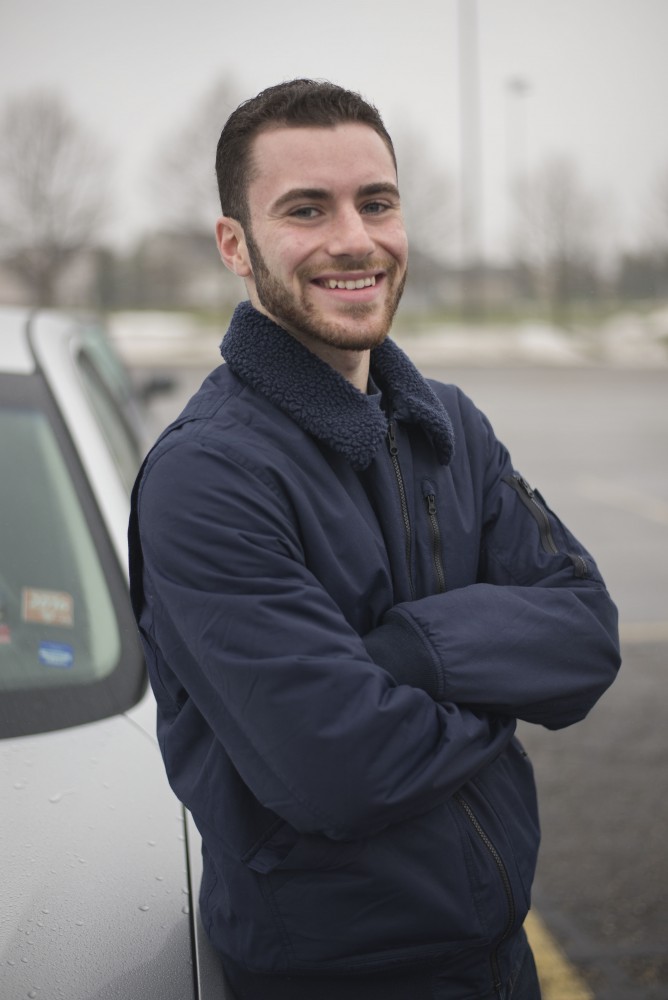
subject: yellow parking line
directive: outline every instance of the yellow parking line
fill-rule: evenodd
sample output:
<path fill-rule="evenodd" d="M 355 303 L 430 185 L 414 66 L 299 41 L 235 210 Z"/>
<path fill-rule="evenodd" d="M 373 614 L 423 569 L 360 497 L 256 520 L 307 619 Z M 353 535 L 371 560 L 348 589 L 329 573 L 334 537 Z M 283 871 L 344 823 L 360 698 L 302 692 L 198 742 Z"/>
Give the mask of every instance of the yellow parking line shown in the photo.
<path fill-rule="evenodd" d="M 568 961 L 564 953 L 549 932 L 540 917 L 532 910 L 527 917 L 524 926 L 535 956 L 541 988 L 544 1000 L 594 1000 L 594 996 Z"/>

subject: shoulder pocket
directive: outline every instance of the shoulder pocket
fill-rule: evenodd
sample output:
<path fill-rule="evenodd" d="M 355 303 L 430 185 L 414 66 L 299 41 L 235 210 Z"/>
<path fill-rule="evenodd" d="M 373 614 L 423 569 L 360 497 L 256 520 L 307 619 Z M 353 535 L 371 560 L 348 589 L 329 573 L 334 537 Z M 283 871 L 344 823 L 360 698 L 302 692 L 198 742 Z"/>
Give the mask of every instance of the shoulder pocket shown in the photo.
<path fill-rule="evenodd" d="M 545 502 L 538 491 L 533 489 L 529 484 L 518 472 L 503 478 L 503 482 L 513 489 L 536 522 L 539 530 L 541 545 L 546 553 L 558 556 L 560 550 L 555 541 L 550 518 Z M 573 564 L 576 577 L 585 578 L 589 576 L 589 568 L 587 562 L 583 556 L 577 553 L 567 552 L 566 554 Z"/>

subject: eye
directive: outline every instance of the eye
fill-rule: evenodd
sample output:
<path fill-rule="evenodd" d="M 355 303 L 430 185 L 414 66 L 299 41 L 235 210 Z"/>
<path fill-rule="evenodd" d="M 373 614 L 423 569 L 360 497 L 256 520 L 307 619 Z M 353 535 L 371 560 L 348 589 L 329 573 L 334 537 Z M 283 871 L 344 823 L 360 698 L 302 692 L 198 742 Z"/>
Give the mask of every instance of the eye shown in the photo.
<path fill-rule="evenodd" d="M 361 208 L 363 213 L 373 215 L 378 215 L 383 213 L 392 207 L 387 202 L 373 201 L 366 204 Z"/>
<path fill-rule="evenodd" d="M 290 216 L 294 218 L 308 220 L 316 218 L 320 213 L 319 209 L 314 206 L 301 206 L 290 211 Z"/>

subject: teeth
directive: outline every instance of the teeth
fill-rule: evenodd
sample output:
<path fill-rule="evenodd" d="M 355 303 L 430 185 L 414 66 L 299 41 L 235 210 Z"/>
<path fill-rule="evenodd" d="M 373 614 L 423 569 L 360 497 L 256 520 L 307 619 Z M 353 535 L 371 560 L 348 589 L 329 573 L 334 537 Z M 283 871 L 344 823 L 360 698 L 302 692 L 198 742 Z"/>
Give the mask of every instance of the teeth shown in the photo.
<path fill-rule="evenodd" d="M 345 280 L 327 279 L 325 285 L 331 289 L 344 289 L 349 290 L 360 289 L 366 287 L 374 286 L 376 282 L 375 276 L 353 280 Z"/>

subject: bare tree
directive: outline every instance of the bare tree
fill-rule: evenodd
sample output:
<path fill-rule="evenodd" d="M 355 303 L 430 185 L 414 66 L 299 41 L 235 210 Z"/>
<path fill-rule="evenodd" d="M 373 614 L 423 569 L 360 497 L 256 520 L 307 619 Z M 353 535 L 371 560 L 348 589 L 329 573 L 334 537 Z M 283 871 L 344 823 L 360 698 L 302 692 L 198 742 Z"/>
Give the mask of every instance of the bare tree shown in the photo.
<path fill-rule="evenodd" d="M 215 158 L 217 143 L 224 124 L 241 99 L 231 78 L 223 76 L 210 87 L 184 123 L 177 127 L 158 147 L 151 169 L 150 191 L 155 207 L 156 231 L 148 236 L 141 250 L 142 257 L 153 262 L 145 277 L 154 286 L 178 288 L 179 301 L 185 306 L 192 306 L 194 300 L 215 310 L 227 309 L 238 301 L 240 292 L 239 281 L 221 265 L 214 238 L 214 224 L 220 210 L 215 171 Z"/>
<path fill-rule="evenodd" d="M 627 281 L 640 287 L 648 298 L 666 298 L 668 294 L 668 164 L 656 174 L 647 196 L 642 217 L 643 231 L 636 254 L 627 254 L 621 264 L 621 275 Z M 635 290 L 638 297 L 638 287 Z"/>
<path fill-rule="evenodd" d="M 151 187 L 158 214 L 168 227 L 185 234 L 212 234 L 214 220 L 220 212 L 215 173 L 215 153 L 219 136 L 226 119 L 240 101 L 235 84 L 229 77 L 223 77 L 211 87 L 185 123 L 166 140 L 158 151 L 152 172 Z"/>
<path fill-rule="evenodd" d="M 447 266 L 455 257 L 454 236 L 456 227 L 455 214 L 454 183 L 446 165 L 438 161 L 431 151 L 426 137 L 407 122 L 392 131 L 397 157 L 403 214 L 409 239 L 409 267 L 405 302 L 410 303 L 411 308 L 422 310 L 444 301 L 449 293 L 447 274 Z"/>
<path fill-rule="evenodd" d="M 648 250 L 659 257 L 668 257 L 668 165 L 665 165 L 656 175 L 648 193 L 644 214 L 644 242 Z"/>
<path fill-rule="evenodd" d="M 598 199 L 585 189 L 576 165 L 568 158 L 554 156 L 517 188 L 518 225 L 515 246 L 516 260 L 530 269 L 534 276 L 539 292 L 551 306 L 556 315 L 563 315 L 574 298 L 591 294 L 596 281 L 602 214 Z"/>
<path fill-rule="evenodd" d="M 662 242 L 664 248 L 668 248 L 668 167 L 666 167 L 660 175 L 656 183 L 657 211 L 658 221 L 660 226 Z"/>
<path fill-rule="evenodd" d="M 0 118 L 0 250 L 6 267 L 13 271 L 26 285 L 35 304 L 47 305 L 54 304 L 58 280 L 63 270 L 75 256 L 92 245 L 104 216 L 107 199 L 108 162 L 94 137 L 77 121 L 59 98 L 50 94 L 37 92 L 15 98 L 7 103 Z"/>
<path fill-rule="evenodd" d="M 401 192 L 403 210 L 411 245 L 424 254 L 443 263 L 454 257 L 455 212 L 454 183 L 447 167 L 437 161 L 428 148 L 426 138 L 408 124 L 395 131 L 394 139 L 399 169 L 399 184 Z"/>

